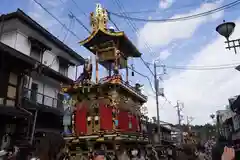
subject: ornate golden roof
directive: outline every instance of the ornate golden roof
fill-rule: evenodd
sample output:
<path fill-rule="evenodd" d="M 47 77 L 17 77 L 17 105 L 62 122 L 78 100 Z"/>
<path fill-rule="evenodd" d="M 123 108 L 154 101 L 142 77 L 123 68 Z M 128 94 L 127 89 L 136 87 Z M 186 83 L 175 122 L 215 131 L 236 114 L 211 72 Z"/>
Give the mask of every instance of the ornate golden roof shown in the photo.
<path fill-rule="evenodd" d="M 125 56 L 135 57 L 139 57 L 142 55 L 141 54 L 138 50 L 127 37 L 124 32 L 120 31 L 115 31 L 107 27 L 108 21 L 108 15 L 106 9 L 102 8 L 100 4 L 97 4 L 95 15 L 93 12 L 90 14 L 90 23 L 92 28 L 92 32 L 90 36 L 84 40 L 80 42 L 78 42 L 92 52 L 95 53 L 93 47 L 95 47 L 102 43 L 104 43 L 108 41 L 113 41 L 114 43 L 119 45 L 118 48 L 125 54 L 127 54 Z"/>

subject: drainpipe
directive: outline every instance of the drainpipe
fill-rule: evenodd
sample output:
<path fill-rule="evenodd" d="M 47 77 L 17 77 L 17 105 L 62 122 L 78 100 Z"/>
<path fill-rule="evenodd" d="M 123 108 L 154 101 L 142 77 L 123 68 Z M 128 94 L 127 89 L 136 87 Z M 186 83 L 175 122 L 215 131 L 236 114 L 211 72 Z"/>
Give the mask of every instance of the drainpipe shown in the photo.
<path fill-rule="evenodd" d="M 4 24 L 5 15 L 3 14 L 0 16 L 2 17 L 0 21 L 2 21 L 0 23 L 1 23 L 0 36 L 0 41 L 2 37 L 2 36 L 5 23 Z"/>
<path fill-rule="evenodd" d="M 25 74 L 21 75 L 21 81 L 19 86 L 18 87 L 18 103 L 16 107 L 26 113 L 30 115 L 31 117 L 32 115 L 32 113 L 20 106 L 22 106 L 22 93 L 24 89 L 24 85 L 25 81 L 24 83 L 24 77 L 23 79 L 24 75 Z"/>
<path fill-rule="evenodd" d="M 33 124 L 31 136 L 30 143 L 32 146 L 33 142 L 34 136 L 36 128 L 36 124 L 38 113 L 38 109 L 35 111 Z M 43 60 L 43 55 L 46 50 L 47 49 L 41 49 L 42 55 L 40 61 L 40 66 L 37 67 L 43 67 L 43 62 L 42 64 Z M 42 74 L 42 70 L 40 70 L 41 72 L 39 72 L 37 73 L 42 75 Z M 44 85 L 43 88 L 44 89 Z M 42 91 L 44 92 L 44 90 Z M 44 97 L 44 93 L 43 94 Z"/>
<path fill-rule="evenodd" d="M 76 65 L 75 76 L 75 81 L 76 81 L 78 77 L 77 78 L 78 72 L 78 65 Z"/>
<path fill-rule="evenodd" d="M 33 126 L 31 136 L 30 143 L 32 146 L 33 142 L 35 132 L 36 124 L 36 123 L 38 112 L 38 110 L 35 111 Z"/>
<path fill-rule="evenodd" d="M 0 40 L 1 42 L 3 32 L 4 24 L 4 20 L 5 16 L 3 13 L 1 16 L 0 25 L 1 23 L 0 30 Z M 4 57 L 4 53 L 2 53 L 1 56 L 1 61 L 0 70 L 3 69 L 4 63 L 4 59 L 3 61 Z"/>

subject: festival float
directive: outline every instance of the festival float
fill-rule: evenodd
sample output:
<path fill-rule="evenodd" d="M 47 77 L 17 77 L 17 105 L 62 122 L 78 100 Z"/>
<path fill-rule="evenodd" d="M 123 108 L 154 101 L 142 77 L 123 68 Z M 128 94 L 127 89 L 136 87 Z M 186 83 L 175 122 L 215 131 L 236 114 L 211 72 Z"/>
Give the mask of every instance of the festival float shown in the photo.
<path fill-rule="evenodd" d="M 68 153 L 73 157 L 87 157 L 88 154 L 97 149 L 103 149 L 111 155 L 111 153 L 115 154 L 117 150 L 122 150 L 127 151 L 138 146 L 142 148 L 150 142 L 146 134 L 146 118 L 141 111 L 144 103 L 147 103 L 147 98 L 141 91 L 142 85 L 138 83 L 132 86 L 129 81 L 129 73 L 128 60 L 141 57 L 141 54 L 138 50 L 127 37 L 124 32 L 116 31 L 107 27 L 108 17 L 106 9 L 102 8 L 100 4 L 97 3 L 96 12 L 90 14 L 92 32 L 90 36 L 79 43 L 90 51 L 95 56 L 95 62 L 93 63 L 92 58 L 87 59 L 82 73 L 75 82 L 75 83 L 69 86 L 62 86 L 62 91 L 65 96 L 65 103 L 69 108 L 68 114 L 66 116 L 69 123 L 64 123 L 64 136 L 67 143 Z M 108 72 L 108 77 L 99 77 L 99 65 L 103 66 Z M 95 65 L 94 69 L 95 73 L 95 82 L 92 81 L 93 64 Z M 125 70 L 125 78 L 119 73 Z"/>

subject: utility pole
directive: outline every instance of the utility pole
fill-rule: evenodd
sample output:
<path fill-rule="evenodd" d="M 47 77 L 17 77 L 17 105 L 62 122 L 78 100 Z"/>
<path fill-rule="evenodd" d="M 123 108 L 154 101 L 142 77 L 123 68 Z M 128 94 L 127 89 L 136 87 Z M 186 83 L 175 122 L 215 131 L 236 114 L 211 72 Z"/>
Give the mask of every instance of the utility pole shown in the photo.
<path fill-rule="evenodd" d="M 184 108 L 183 103 L 180 104 L 178 100 L 177 103 L 177 107 L 176 105 L 177 110 L 178 122 L 179 129 L 180 131 L 179 135 L 180 133 L 180 146 L 182 144 L 183 140 L 183 131 L 181 125 L 182 118 L 181 113 L 182 109 Z"/>
<path fill-rule="evenodd" d="M 155 61 L 154 64 L 154 76 L 155 96 L 156 100 L 157 114 L 157 126 L 159 138 L 159 143 L 161 146 L 161 130 L 160 123 L 159 108 L 159 98 L 158 100 L 159 92 L 158 94 L 159 90 L 159 81 L 157 77 L 157 66 Z"/>
<path fill-rule="evenodd" d="M 189 130 L 191 130 L 190 126 L 191 122 L 195 119 L 193 117 L 189 116 L 187 116 L 187 125 Z"/>

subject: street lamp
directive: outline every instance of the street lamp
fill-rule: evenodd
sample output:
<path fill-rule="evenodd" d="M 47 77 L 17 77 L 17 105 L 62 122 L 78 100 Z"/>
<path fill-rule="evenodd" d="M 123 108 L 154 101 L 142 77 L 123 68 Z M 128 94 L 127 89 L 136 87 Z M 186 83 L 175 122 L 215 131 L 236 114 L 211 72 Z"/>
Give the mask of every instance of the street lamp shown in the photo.
<path fill-rule="evenodd" d="M 229 39 L 229 38 L 232 34 L 234 31 L 234 29 L 236 25 L 234 22 L 228 22 L 222 21 L 224 22 L 216 27 L 216 31 L 222 36 L 226 38 L 227 41 L 224 43 L 226 43 L 229 45 L 225 48 L 227 49 L 231 50 L 229 49 L 234 48 L 235 54 L 237 53 L 236 48 L 239 47 L 240 49 L 240 39 L 230 40 Z"/>

